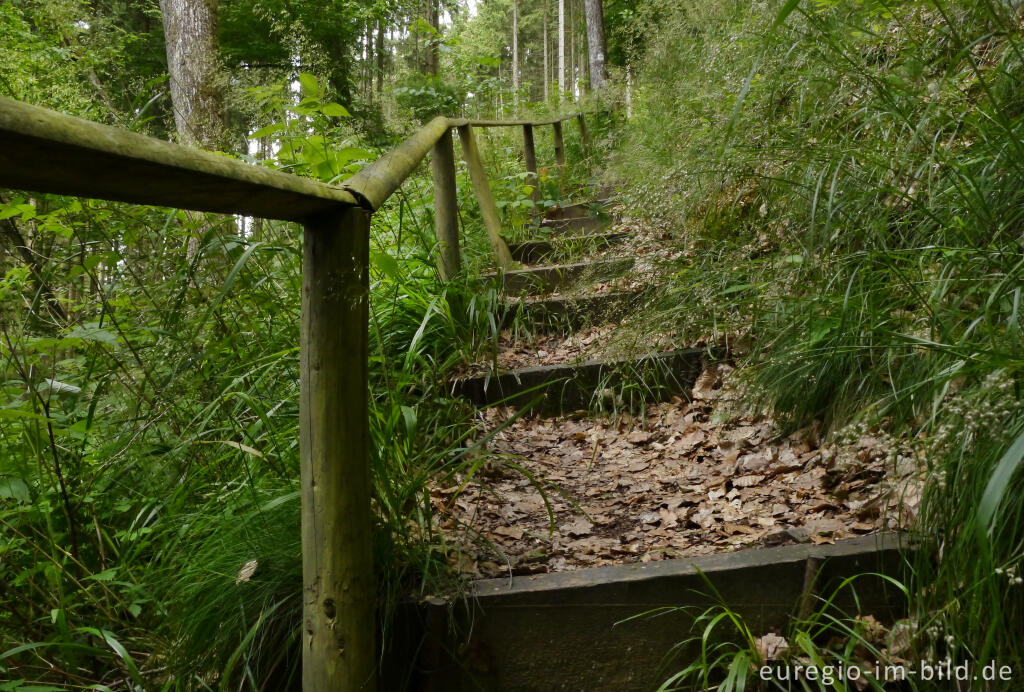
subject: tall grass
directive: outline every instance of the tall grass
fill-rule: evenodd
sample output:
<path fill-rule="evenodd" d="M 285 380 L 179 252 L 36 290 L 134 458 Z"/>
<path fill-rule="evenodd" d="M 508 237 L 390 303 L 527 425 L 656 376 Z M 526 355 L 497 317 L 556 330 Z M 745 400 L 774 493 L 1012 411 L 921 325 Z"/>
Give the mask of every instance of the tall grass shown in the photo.
<path fill-rule="evenodd" d="M 836 428 L 855 420 L 892 430 L 912 442 L 926 479 L 924 503 L 915 528 L 923 547 L 911 606 L 919 617 L 956 642 L 958 656 L 982 662 L 991 657 L 1021 668 L 1021 601 L 1016 576 L 1022 542 L 1018 475 L 1004 473 L 990 528 L 976 531 L 978 509 L 998 461 L 1012 472 L 1020 461 L 1004 457 L 1021 430 L 1020 383 L 1023 354 L 1020 326 L 1024 192 L 1024 68 L 1020 6 L 987 0 L 906 2 L 690 3 L 683 7 L 664 6 L 665 27 L 649 48 L 637 113 L 616 165 L 620 177 L 637 181 L 631 198 L 678 231 L 687 250 L 658 314 L 666 326 L 711 335 L 749 333 L 755 348 L 747 369 L 754 395 L 785 424 L 796 427 L 821 418 Z"/>

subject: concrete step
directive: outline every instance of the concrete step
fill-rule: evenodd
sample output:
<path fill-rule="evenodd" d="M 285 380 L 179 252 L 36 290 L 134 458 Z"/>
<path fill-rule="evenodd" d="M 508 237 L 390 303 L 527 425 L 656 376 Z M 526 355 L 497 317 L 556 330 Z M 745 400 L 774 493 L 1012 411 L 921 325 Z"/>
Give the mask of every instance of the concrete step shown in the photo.
<path fill-rule="evenodd" d="M 465 596 L 405 606 L 399 616 L 393 656 L 400 658 L 399 645 L 419 652 L 417 689 L 456 691 L 485 689 L 497 692 L 533 690 L 650 690 L 700 656 L 699 641 L 681 645 L 690 635 L 694 616 L 721 603 L 740 616 L 756 638 L 773 631 L 785 634 L 806 598 L 816 610 L 845 580 L 862 575 L 837 593 L 833 614 L 870 614 L 887 625 L 906 615 L 906 596 L 880 574 L 902 581 L 906 578 L 905 545 L 899 534 L 883 534 L 838 541 L 831 545 L 802 544 L 747 549 L 725 554 L 477 581 Z"/>
<path fill-rule="evenodd" d="M 538 295 L 551 292 L 571 285 L 581 280 L 604 281 L 620 276 L 631 268 L 636 261 L 632 256 L 599 261 L 537 267 L 505 272 L 501 275 L 494 273 L 482 275 L 479 280 L 485 285 L 499 280 L 503 289 L 506 293 L 518 295 Z"/>
<path fill-rule="evenodd" d="M 684 349 L 635 358 L 598 359 L 577 363 L 528 367 L 513 371 L 487 374 L 454 380 L 451 385 L 451 393 L 467 398 L 479 407 L 497 404 L 515 406 L 532 405 L 531 411 L 547 414 L 564 413 L 597 406 L 623 408 L 634 408 L 642 404 L 669 400 L 672 396 L 685 394 L 692 388 L 701 370 L 706 353 L 705 349 Z"/>
<path fill-rule="evenodd" d="M 629 234 L 625 232 L 615 232 L 603 234 L 585 234 L 577 236 L 568 236 L 558 235 L 548 238 L 539 239 L 516 243 L 508 243 L 513 258 L 517 261 L 528 264 L 533 264 L 542 260 L 549 259 L 567 251 L 591 252 L 609 247 L 623 241 Z"/>

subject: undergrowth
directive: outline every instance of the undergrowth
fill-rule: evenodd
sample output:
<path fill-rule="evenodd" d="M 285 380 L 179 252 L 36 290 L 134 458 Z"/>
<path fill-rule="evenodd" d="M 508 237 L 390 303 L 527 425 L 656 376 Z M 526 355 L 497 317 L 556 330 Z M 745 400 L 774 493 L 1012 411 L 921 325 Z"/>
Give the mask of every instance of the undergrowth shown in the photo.
<path fill-rule="evenodd" d="M 919 623 L 940 618 L 941 637 L 955 643 L 955 657 L 978 664 L 994 659 L 1023 671 L 1022 598 L 1016 577 L 1022 546 L 1018 437 L 1024 426 L 1020 403 L 1024 205 L 1024 65 L 1021 6 L 997 1 L 822 2 L 660 4 L 663 29 L 649 46 L 638 99 L 613 171 L 617 178 L 631 181 L 629 202 L 675 233 L 685 250 L 652 317 L 664 327 L 712 339 L 742 336 L 754 345 L 747 366 L 751 395 L 791 429 L 821 419 L 834 429 L 858 421 L 913 441 L 925 480 L 924 501 L 913 530 L 920 543 L 909 608 Z"/>
<path fill-rule="evenodd" d="M 293 226 L 252 219 L 215 218 L 178 211 L 13 192 L 0 195 L 0 232 L 18 240 L 0 260 L 0 649 L 0 689 L 286 689 L 298 685 L 301 576 L 298 477 L 299 324 L 301 297 L 301 239 Z M 438 277 L 429 166 L 425 163 L 372 219 L 369 351 L 374 533 L 382 641 L 390 638 L 392 613 L 400 599 L 460 589 L 458 546 L 449 545 L 436 527 L 446 508 L 431 496 L 431 487 L 469 481 L 486 459 L 470 405 L 453 397 L 444 384 L 453 367 L 494 350 L 502 318 L 499 294 L 471 280 L 494 266 L 464 164 L 458 163 L 463 272 L 447 283 Z M 263 110 L 255 139 L 273 137 L 275 156 L 264 164 L 335 183 L 383 153 L 364 146 L 312 75 L 301 75 L 301 103 L 288 89 L 256 88 L 251 101 Z M 499 206 L 509 227 L 524 224 L 533 206 L 513 131 L 478 134 Z M 564 180 L 550 166 L 541 171 L 542 205 L 558 205 L 584 172 L 578 133 L 566 132 L 571 168 Z M 538 159 L 553 160 L 550 137 L 538 136 Z M 19 243 L 33 253 L 16 255 Z"/>

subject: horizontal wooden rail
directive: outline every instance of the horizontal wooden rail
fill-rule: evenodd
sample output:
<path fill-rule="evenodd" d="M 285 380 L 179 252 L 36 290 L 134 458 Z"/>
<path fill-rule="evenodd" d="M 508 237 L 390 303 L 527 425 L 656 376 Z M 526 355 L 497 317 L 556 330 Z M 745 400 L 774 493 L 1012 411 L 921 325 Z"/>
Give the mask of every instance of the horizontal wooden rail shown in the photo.
<path fill-rule="evenodd" d="M 584 145 L 589 141 L 581 113 L 540 121 L 500 121 L 436 118 L 392 150 L 337 187 L 122 130 L 0 97 L 0 187 L 300 222 L 304 225 L 300 390 L 300 459 L 302 498 L 303 588 L 303 686 L 307 690 L 374 690 L 375 616 L 369 471 L 368 364 L 369 245 L 370 217 L 431 152 L 435 189 L 435 219 L 445 279 L 459 270 L 457 191 L 451 129 L 457 129 L 497 263 L 504 270 L 513 266 L 472 127 L 523 127 L 526 164 L 535 186 L 538 179 L 533 127 L 553 126 L 558 169 L 565 165 L 561 122 L 578 117 Z"/>
<path fill-rule="evenodd" d="M 224 156 L 182 146 L 0 97 L 0 187 L 105 199 L 284 220 L 300 220 L 342 205 L 356 205 L 360 201 L 347 190 L 258 166 L 249 165 Z"/>
<path fill-rule="evenodd" d="M 182 146 L 9 99 L 0 96 L 0 187 L 266 218 L 299 221 L 341 206 L 361 206 L 372 211 L 379 209 L 449 129 L 467 126 L 484 127 L 557 125 L 580 114 L 536 121 L 506 121 L 436 118 L 398 146 L 339 186 L 327 185 L 197 149 Z"/>
<path fill-rule="evenodd" d="M 451 119 L 450 121 L 453 126 L 457 126 L 468 125 L 476 127 L 484 127 L 531 126 L 536 127 L 557 124 L 580 116 L 577 112 L 572 114 L 544 120 L 493 120 Z"/>
<path fill-rule="evenodd" d="M 453 127 L 447 118 L 437 117 L 399 145 L 372 164 L 365 167 L 355 175 L 344 182 L 344 188 L 358 198 L 366 208 L 375 211 L 391 196 L 426 156 L 437 142 Z"/>

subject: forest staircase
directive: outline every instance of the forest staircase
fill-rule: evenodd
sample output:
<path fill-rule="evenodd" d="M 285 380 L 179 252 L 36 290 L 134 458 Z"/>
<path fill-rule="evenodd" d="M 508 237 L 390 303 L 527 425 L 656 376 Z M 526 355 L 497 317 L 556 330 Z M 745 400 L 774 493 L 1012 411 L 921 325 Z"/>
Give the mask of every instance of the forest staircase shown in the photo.
<path fill-rule="evenodd" d="M 904 616 L 901 591 L 883 579 L 864 580 L 855 591 L 831 592 L 855 574 L 872 573 L 901 577 L 904 566 L 899 536 L 886 534 L 837 541 L 830 545 L 801 544 L 747 549 L 732 553 L 536 574 L 509 571 L 509 577 L 476 580 L 466 596 L 428 599 L 408 606 L 395 645 L 420 651 L 412 686 L 424 690 L 648 690 L 699 656 L 699 643 L 680 644 L 688 638 L 693 616 L 716 605 L 729 607 L 754 633 L 785 632 L 794 615 L 817 607 L 819 596 L 831 595 L 834 608 L 871 613 L 887 623 Z M 605 198 L 549 211 L 535 228 L 541 239 L 508 244 L 515 260 L 538 265 L 481 277 L 482 284 L 498 285 L 506 297 L 505 326 L 519 320 L 526 334 L 566 334 L 635 313 L 653 295 L 653 285 L 637 291 L 592 292 L 593 284 L 630 273 L 634 265 L 629 231 L 616 229 Z M 450 389 L 482 408 L 500 404 L 549 418 L 552 426 L 584 424 L 600 409 L 636 410 L 641 406 L 678 397 L 686 400 L 709 358 L 724 356 L 704 347 L 550 365 L 536 364 L 505 370 L 491 366 L 486 373 L 452 380 Z M 586 254 L 612 247 L 618 254 L 596 260 Z"/>
<path fill-rule="evenodd" d="M 545 238 L 508 244 L 514 258 L 523 262 L 584 255 L 571 263 L 546 264 L 481 276 L 481 285 L 497 284 L 506 296 L 504 324 L 519 319 L 529 333 L 570 333 L 587 324 L 615 321 L 638 307 L 648 295 L 648 291 L 590 291 L 594 284 L 620 278 L 633 268 L 636 258 L 629 254 L 628 231 L 610 229 L 617 221 L 609 214 L 607 198 L 548 209 L 535 227 Z M 482 407 L 491 405 L 530 406 L 534 413 L 553 414 L 617 404 L 639 404 L 622 398 L 624 390 L 650 404 L 686 393 L 693 386 L 706 356 L 705 349 L 686 349 L 619 357 L 609 357 L 550 365 L 538 364 L 506 371 L 495 369 L 475 376 L 458 378 L 451 383 L 451 391 Z M 587 258 L 588 252 L 626 245 L 625 252 L 610 258 Z"/>
<path fill-rule="evenodd" d="M 755 630 L 784 629 L 797 603 L 854 574 L 867 571 L 897 574 L 902 560 L 893 538 L 872 536 L 824 546 L 796 545 L 677 560 L 478 581 L 469 585 L 467 595 L 409 604 L 387 634 L 384 666 L 380 657 L 369 472 L 368 321 L 370 218 L 430 153 L 442 275 L 458 273 L 458 216 L 452 131 L 458 132 L 497 262 L 508 269 L 514 260 L 500 233 L 500 221 L 475 142 L 474 128 L 521 127 L 527 171 L 537 175 L 533 128 L 551 126 L 558 168 L 566 166 L 561 123 L 576 118 L 585 150 L 589 140 L 582 113 L 540 121 L 485 121 L 437 117 L 392 151 L 339 185 L 327 185 L 0 97 L 0 187 L 296 222 L 303 225 L 303 256 L 299 417 L 302 514 L 303 551 L 302 676 L 304 690 L 384 689 L 462 690 L 645 689 L 658 681 L 661 655 L 687 635 L 686 616 L 679 610 L 655 621 L 634 618 L 650 608 L 710 605 L 716 601 L 701 594 L 711 582 L 723 600 Z M 509 271 L 498 277 L 519 312 L 551 317 L 560 311 L 571 325 L 619 300 L 628 308 L 636 296 L 529 296 L 530 291 L 564 288 L 567 281 L 585 282 L 589 272 L 570 264 Z M 555 236 L 612 245 L 629 239 L 605 233 L 607 219 L 589 203 L 542 222 L 552 244 L 516 248 L 521 257 L 557 257 Z M 594 376 L 563 372 L 542 374 L 535 389 L 555 411 L 585 405 L 594 401 Z M 900 594 L 875 584 L 858 592 L 859 601 L 883 616 L 898 611 Z M 682 353 L 663 365 L 678 381 L 657 383 L 667 391 L 693 380 L 697 355 Z M 593 268 L 595 275 L 620 273 L 632 266 L 629 256 Z M 527 375 L 492 373 L 513 395 L 512 383 Z M 600 385 L 606 372 L 620 368 L 604 362 L 596 379 Z M 578 381 L 576 396 L 560 383 Z"/>

